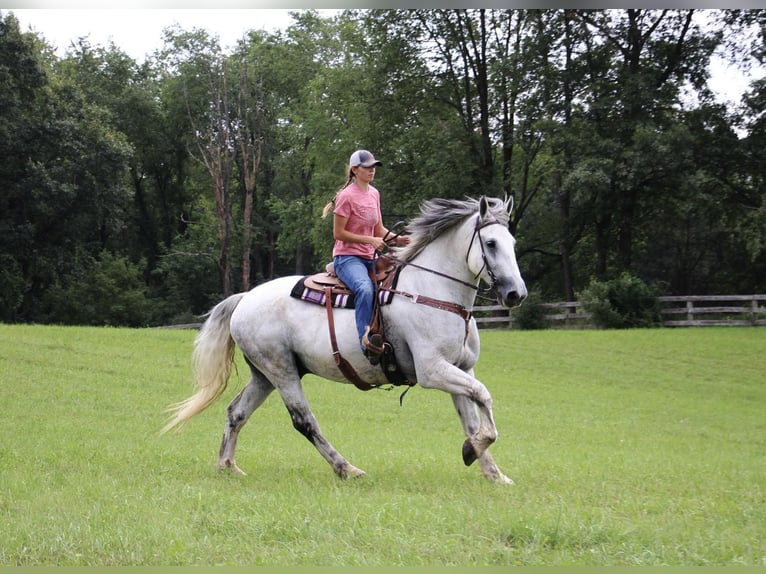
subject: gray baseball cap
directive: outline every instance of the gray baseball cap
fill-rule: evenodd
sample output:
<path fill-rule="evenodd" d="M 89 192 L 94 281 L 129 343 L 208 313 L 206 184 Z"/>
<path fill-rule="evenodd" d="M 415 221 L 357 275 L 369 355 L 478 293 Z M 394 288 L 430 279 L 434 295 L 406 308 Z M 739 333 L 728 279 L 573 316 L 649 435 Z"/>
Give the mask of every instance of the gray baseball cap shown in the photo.
<path fill-rule="evenodd" d="M 360 166 L 365 167 L 382 166 L 383 164 L 374 157 L 372 153 L 366 150 L 356 150 L 351 156 L 349 162 L 349 166 Z"/>

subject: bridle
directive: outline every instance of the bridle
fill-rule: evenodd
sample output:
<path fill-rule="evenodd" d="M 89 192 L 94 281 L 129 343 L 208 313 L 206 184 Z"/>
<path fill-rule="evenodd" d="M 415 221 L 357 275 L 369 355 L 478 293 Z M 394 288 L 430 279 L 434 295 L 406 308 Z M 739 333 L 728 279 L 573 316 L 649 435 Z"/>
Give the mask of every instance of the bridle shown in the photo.
<path fill-rule="evenodd" d="M 481 230 L 492 225 L 503 225 L 495 218 L 493 217 L 481 222 L 477 219 L 471 239 L 465 255 L 465 261 L 468 262 L 468 258 L 475 240 L 478 238 L 482 254 L 482 266 L 476 274 L 473 280 L 477 281 L 482 272 L 486 268 L 490 281 L 487 291 L 494 290 L 497 278 L 493 270 L 488 261 L 485 248 L 484 243 L 481 237 Z M 383 255 L 385 257 L 401 267 L 408 266 L 419 269 L 464 285 L 478 292 L 480 289 L 478 283 L 471 283 L 436 270 L 419 265 L 410 261 L 400 260 L 390 255 Z M 400 235 L 400 232 L 392 236 L 394 239 Z"/>
<path fill-rule="evenodd" d="M 496 218 L 492 217 L 492 218 L 481 223 L 477 220 L 472 237 L 471 242 L 466 253 L 465 260 L 468 264 L 468 258 L 475 239 L 478 237 L 482 255 L 482 266 L 475 276 L 475 279 L 478 279 L 485 267 L 490 280 L 488 291 L 491 291 L 495 289 L 497 279 L 493 270 L 488 261 L 484 242 L 481 237 L 481 230 L 492 225 L 502 225 Z M 478 286 L 474 287 L 478 290 Z"/>
<path fill-rule="evenodd" d="M 467 339 L 469 331 L 469 326 L 472 315 L 470 310 L 460 304 L 431 298 L 423 295 L 410 293 L 393 288 L 386 289 L 394 294 L 403 296 L 415 303 L 423 304 L 431 307 L 457 314 L 465 321 L 465 338 Z M 467 261 L 474 242 L 478 237 L 482 253 L 482 267 L 475 276 L 476 281 L 486 267 L 491 283 L 488 290 L 494 290 L 496 281 L 496 276 L 488 262 L 483 242 L 481 236 L 481 230 L 491 225 L 502 224 L 493 217 L 480 223 L 478 218 L 464 259 Z M 403 261 L 389 255 L 384 256 L 401 267 L 408 266 L 428 272 L 461 284 L 479 292 L 478 282 L 474 284 L 430 268 L 407 261 Z"/>

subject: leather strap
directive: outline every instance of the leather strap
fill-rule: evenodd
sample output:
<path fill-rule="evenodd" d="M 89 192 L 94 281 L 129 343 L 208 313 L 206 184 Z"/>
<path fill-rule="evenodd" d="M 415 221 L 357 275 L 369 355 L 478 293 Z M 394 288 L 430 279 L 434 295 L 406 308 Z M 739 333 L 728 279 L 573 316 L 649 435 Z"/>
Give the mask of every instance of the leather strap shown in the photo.
<path fill-rule="evenodd" d="M 335 362 L 342 374 L 359 389 L 366 391 L 377 387 L 368 383 L 359 376 L 351 364 L 340 354 L 336 338 L 332 305 L 332 287 L 326 286 L 324 289 L 326 300 L 326 306 L 328 318 L 328 323 L 331 345 Z"/>
<path fill-rule="evenodd" d="M 417 303 L 429 306 L 438 309 L 451 312 L 460 316 L 465 321 L 465 339 L 467 339 L 469 327 L 469 323 L 472 316 L 472 312 L 460 304 L 431 298 L 427 296 L 415 294 L 393 289 L 389 290 L 396 295 L 401 295 L 410 299 L 413 303 Z"/>

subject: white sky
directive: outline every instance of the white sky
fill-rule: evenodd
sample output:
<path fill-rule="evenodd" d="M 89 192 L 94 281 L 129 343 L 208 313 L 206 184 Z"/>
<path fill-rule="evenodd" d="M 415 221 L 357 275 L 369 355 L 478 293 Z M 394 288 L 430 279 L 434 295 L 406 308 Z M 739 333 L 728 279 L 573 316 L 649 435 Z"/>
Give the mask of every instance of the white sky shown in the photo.
<path fill-rule="evenodd" d="M 106 46 L 111 41 L 137 61 L 143 61 L 144 57 L 162 46 L 162 30 L 176 23 L 184 30 L 200 28 L 218 36 L 223 50 L 233 47 L 251 29 L 263 29 L 271 31 L 287 28 L 293 21 L 289 13 L 301 9 L 148 9 L 144 8 L 126 9 L 118 8 L 96 9 L 0 9 L 2 13 L 13 12 L 19 21 L 22 31 L 32 31 L 45 38 L 48 43 L 55 47 L 60 57 L 79 37 L 87 37 L 92 45 Z M 711 86 L 721 101 L 739 102 L 741 94 L 747 89 L 748 79 L 742 72 L 725 64 L 720 58 L 714 58 L 711 64 Z M 320 9 L 318 14 L 327 17 L 339 11 L 334 9 Z"/>
<path fill-rule="evenodd" d="M 18 18 L 22 32 L 32 31 L 44 37 L 48 43 L 55 47 L 61 57 L 74 40 L 86 36 L 92 45 L 107 46 L 110 40 L 137 61 L 143 61 L 144 57 L 162 46 L 162 30 L 177 23 L 185 30 L 196 28 L 204 29 L 218 36 L 223 49 L 235 46 L 249 29 L 274 31 L 285 28 L 293 22 L 289 14 L 297 9 L 1 9 L 3 13 L 12 12 Z M 330 16 L 338 10 L 316 10 L 321 16 Z"/>

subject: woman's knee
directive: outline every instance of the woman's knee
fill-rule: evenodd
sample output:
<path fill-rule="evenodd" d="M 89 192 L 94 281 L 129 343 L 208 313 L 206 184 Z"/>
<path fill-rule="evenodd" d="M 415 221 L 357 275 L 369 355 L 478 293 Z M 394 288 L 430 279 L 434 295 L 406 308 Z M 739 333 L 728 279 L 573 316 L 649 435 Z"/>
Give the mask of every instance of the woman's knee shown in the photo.
<path fill-rule="evenodd" d="M 354 282 L 352 289 L 358 296 L 362 296 L 371 297 L 374 295 L 374 291 L 372 283 L 369 279 L 362 279 L 360 278 Z"/>

